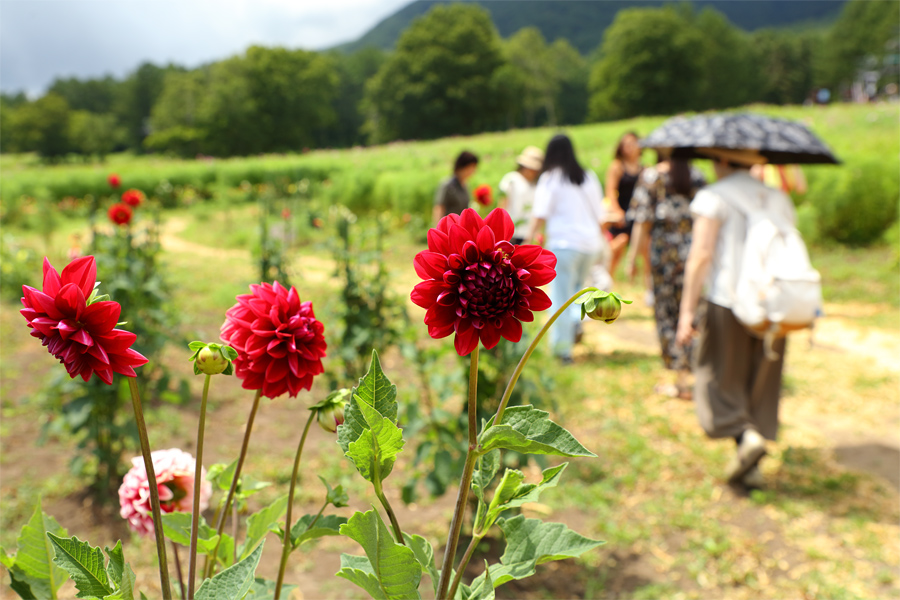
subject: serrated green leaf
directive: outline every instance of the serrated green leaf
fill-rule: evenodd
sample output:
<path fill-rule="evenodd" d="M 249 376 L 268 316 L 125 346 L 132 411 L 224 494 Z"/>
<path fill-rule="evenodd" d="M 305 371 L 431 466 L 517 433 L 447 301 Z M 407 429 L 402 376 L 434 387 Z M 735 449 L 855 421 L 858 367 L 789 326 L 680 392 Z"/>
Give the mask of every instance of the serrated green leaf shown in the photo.
<path fill-rule="evenodd" d="M 244 600 L 270 600 L 273 598 L 277 582 L 259 577 L 256 577 L 253 582 Z M 290 598 L 292 590 L 298 585 L 288 584 L 282 584 L 281 593 L 280 598 Z"/>
<path fill-rule="evenodd" d="M 211 578 L 203 581 L 195 595 L 195 600 L 242 600 L 248 592 L 255 580 L 255 572 L 261 556 L 264 545 L 264 539 L 249 556 L 231 567 L 225 569 Z"/>
<path fill-rule="evenodd" d="M 397 419 L 398 404 L 396 400 L 396 386 L 392 384 L 384 374 L 381 368 L 377 353 L 373 350 L 373 356 L 367 374 L 359 380 L 359 385 L 353 389 L 345 414 L 345 422 L 338 427 L 338 442 L 345 454 L 349 451 L 349 445 L 358 439 L 369 427 L 360 409 L 360 405 L 366 405 L 374 409 L 383 417 L 388 419 L 396 425 Z"/>
<path fill-rule="evenodd" d="M 469 588 L 469 594 L 464 600 L 495 600 L 495 586 L 491 576 L 490 567 L 485 560 L 485 570 L 477 579 L 477 585 L 474 581 L 471 588 Z"/>
<path fill-rule="evenodd" d="M 323 537 L 340 535 L 340 526 L 347 522 L 347 518 L 334 515 L 326 515 L 315 519 L 316 515 L 307 514 L 300 518 L 291 529 L 291 539 L 294 549 L 306 542 Z M 309 526 L 313 523 L 312 527 Z"/>
<path fill-rule="evenodd" d="M 361 588 L 369 594 L 369 596 L 376 600 L 383 600 L 388 598 L 383 591 L 375 574 L 367 558 L 343 554 L 341 556 L 341 569 L 336 575 L 347 580 Z"/>
<path fill-rule="evenodd" d="M 207 480 L 211 482 L 221 491 L 229 491 L 237 463 L 237 459 L 229 464 L 219 463 L 212 465 L 207 472 Z"/>
<path fill-rule="evenodd" d="M 360 473 L 367 480 L 373 483 L 375 477 L 382 481 L 390 474 L 397 455 L 402 450 L 404 443 L 402 436 L 402 430 L 393 423 L 367 404 L 360 404 L 359 408 L 367 427 L 362 433 L 358 439 L 350 443 L 346 455 L 354 464 Z"/>
<path fill-rule="evenodd" d="M 484 502 L 485 498 L 484 494 L 500 467 L 500 462 L 501 454 L 499 450 L 494 450 L 480 456 L 474 472 L 472 482 L 472 488 L 479 500 Z"/>
<path fill-rule="evenodd" d="M 286 510 L 288 497 L 285 495 L 278 498 L 266 507 L 248 517 L 246 539 L 242 547 L 240 554 L 241 559 L 245 559 L 256 546 L 267 534 L 271 526 L 279 520 L 284 514 Z"/>
<path fill-rule="evenodd" d="M 365 551 L 371 569 L 367 571 L 359 560 L 347 563 L 342 555 L 342 569 L 337 575 L 357 584 L 376 598 L 397 599 L 419 599 L 418 587 L 422 574 L 422 568 L 410 548 L 395 542 L 377 511 L 373 509 L 365 513 L 356 512 L 340 529 L 341 534 L 357 541 Z"/>
<path fill-rule="evenodd" d="M 21 530 L 17 540 L 17 549 L 15 564 L 23 576 L 20 580 L 29 585 L 35 594 L 42 593 L 46 587 L 47 597 L 55 596 L 56 592 L 67 579 L 67 572 L 59 567 L 54 561 L 55 552 L 46 534 L 51 533 L 61 536 L 66 536 L 67 532 L 53 517 L 43 513 L 40 503 L 38 503 L 30 519 Z"/>
<path fill-rule="evenodd" d="M 495 588 L 513 579 L 517 580 L 526 578 L 534 574 L 536 566 L 547 562 L 576 557 L 605 543 L 582 536 L 560 523 L 545 523 L 537 519 L 526 519 L 522 514 L 510 519 L 501 519 L 497 522 L 506 539 L 506 550 L 500 559 L 501 563 L 492 565 L 490 574 Z M 484 573 L 472 582 L 471 586 L 473 590 L 484 582 Z"/>
<path fill-rule="evenodd" d="M 408 546 L 413 552 L 415 558 L 420 565 L 431 580 L 435 596 L 437 596 L 440 575 L 435 563 L 433 547 L 426 539 L 421 536 L 404 533 L 404 538 Z"/>
<path fill-rule="evenodd" d="M 7 569 L 10 576 L 10 587 L 22 600 L 40 600 L 52 597 L 48 580 L 38 580 L 30 578 L 24 574 L 21 570 L 14 566 Z"/>
<path fill-rule="evenodd" d="M 191 539 L 192 515 L 186 512 L 176 511 L 162 514 L 163 530 L 165 537 L 178 544 L 189 547 Z M 198 551 L 203 554 L 212 553 L 218 539 L 215 530 L 208 526 L 205 520 L 201 515 L 198 530 L 198 541 L 197 545 Z"/>
<path fill-rule="evenodd" d="M 56 550 L 54 562 L 69 573 L 79 591 L 76 598 L 104 597 L 113 593 L 107 573 L 104 567 L 105 559 L 99 547 L 92 547 L 88 542 L 79 540 L 77 537 L 65 538 L 58 537 L 48 532 L 47 535 Z"/>
<path fill-rule="evenodd" d="M 109 577 L 114 586 L 118 587 L 122 579 L 125 567 L 124 557 L 121 540 L 118 540 L 114 548 L 105 547 L 104 550 L 109 559 L 106 570 Z"/>
<path fill-rule="evenodd" d="M 489 427 L 481 434 L 479 453 L 485 453 L 495 449 L 506 449 L 529 454 L 542 454 L 573 457 L 580 456 L 593 457 L 597 456 L 584 447 L 566 430 L 548 418 L 548 413 L 530 405 L 510 407 L 504 412 L 502 422 L 496 425 L 489 423 Z"/>
<path fill-rule="evenodd" d="M 523 483 L 525 477 L 520 471 L 507 469 L 496 490 L 487 511 L 486 520 L 482 530 L 485 531 L 490 528 L 503 511 L 520 506 L 528 502 L 533 502 L 538 500 L 541 492 L 545 489 L 552 487 L 556 487 L 568 463 L 564 463 L 559 466 L 544 470 L 541 482 L 534 484 Z"/>
<path fill-rule="evenodd" d="M 342 485 L 338 485 L 333 489 L 324 478 L 320 474 L 319 477 L 320 480 L 326 488 L 326 502 L 338 508 L 348 506 L 349 500 L 349 496 L 344 491 Z"/>

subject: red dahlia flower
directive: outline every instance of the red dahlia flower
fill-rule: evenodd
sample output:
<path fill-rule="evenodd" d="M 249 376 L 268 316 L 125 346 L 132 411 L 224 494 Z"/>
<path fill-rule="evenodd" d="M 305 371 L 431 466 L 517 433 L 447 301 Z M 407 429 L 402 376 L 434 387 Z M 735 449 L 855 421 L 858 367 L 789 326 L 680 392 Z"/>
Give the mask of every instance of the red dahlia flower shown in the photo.
<path fill-rule="evenodd" d="M 514 232 L 514 225 L 507 211 L 497 208 L 483 220 L 474 209 L 465 209 L 460 216 L 452 214 L 442 218 L 437 227 L 428 231 L 428 250 L 418 253 L 414 261 L 416 272 L 424 281 L 416 286 L 411 294 L 412 302 L 427 310 L 424 321 L 431 337 L 438 339 L 455 332 L 455 349 L 463 357 L 472 352 L 480 340 L 487 349 L 494 348 L 501 336 L 512 342 L 520 341 L 522 333 L 521 321 L 532 322 L 534 311 L 544 310 L 552 306 L 549 297 L 537 287 L 549 283 L 555 276 L 556 257 L 552 252 L 533 245 L 515 246 L 508 241 Z"/>
<path fill-rule="evenodd" d="M 107 176 L 109 177 L 107 179 L 109 185 L 114 188 L 118 188 L 121 183 L 120 177 L 114 173 Z"/>
<path fill-rule="evenodd" d="M 489 206 L 492 202 L 492 189 L 490 185 L 486 184 L 482 184 L 474 189 L 474 195 L 477 202 L 484 206 Z"/>
<path fill-rule="evenodd" d="M 148 359 L 129 347 L 136 341 L 136 334 L 115 328 L 121 312 L 120 304 L 112 301 L 91 301 L 96 279 L 96 265 L 93 255 L 74 260 L 59 274 L 45 257 L 43 269 L 43 291 L 23 285 L 24 296 L 21 300 L 25 308 L 20 311 L 32 330 L 31 335 L 40 339 L 49 352 L 63 363 L 72 379 L 79 375 L 87 382 L 94 373 L 107 384 L 112 384 L 114 372 L 131 377 L 136 377 L 133 367 L 145 364 Z"/>
<path fill-rule="evenodd" d="M 130 206 L 134 207 L 138 207 L 143 202 L 144 198 L 144 194 L 140 190 L 134 189 L 130 189 L 122 194 L 121 198 L 122 202 Z"/>
<path fill-rule="evenodd" d="M 127 205 L 123 203 L 118 203 L 111 206 L 108 212 L 108 216 L 112 222 L 118 225 L 125 225 L 130 223 L 133 214 L 131 208 Z"/>
<path fill-rule="evenodd" d="M 221 339 L 238 351 L 238 358 L 234 361 L 235 375 L 243 380 L 242 388 L 262 391 L 262 395 L 272 399 L 288 391 L 294 397 L 303 389 L 310 390 L 314 376 L 324 372 L 321 360 L 326 354 L 323 324 L 315 318 L 311 301 L 301 302 L 295 287 L 287 289 L 277 282 L 249 286 L 252 293 L 237 296 L 237 303 L 227 311 L 225 323 L 221 327 Z"/>

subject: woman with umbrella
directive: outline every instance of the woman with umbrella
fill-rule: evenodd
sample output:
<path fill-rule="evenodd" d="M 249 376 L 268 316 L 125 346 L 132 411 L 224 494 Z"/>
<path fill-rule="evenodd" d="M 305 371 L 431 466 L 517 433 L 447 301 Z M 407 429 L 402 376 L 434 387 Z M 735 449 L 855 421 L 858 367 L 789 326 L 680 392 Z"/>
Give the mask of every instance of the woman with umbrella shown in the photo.
<path fill-rule="evenodd" d="M 648 147 L 674 148 L 675 156 L 713 159 L 717 182 L 697 192 L 690 206 L 693 217 L 692 240 L 685 268 L 684 284 L 675 341 L 686 345 L 699 332 L 696 351 L 694 400 L 701 425 L 711 438 L 735 438 L 738 450 L 726 469 L 727 481 L 753 488 L 764 484 L 758 464 L 766 452 L 766 440 L 775 440 L 778 428 L 778 411 L 786 339 L 777 339 L 768 353 L 763 340 L 752 335 L 732 313 L 742 262 L 747 220 L 742 208 L 764 202 L 766 209 L 793 224 L 796 216 L 788 195 L 768 187 L 749 174 L 754 164 L 837 163 L 826 147 L 802 125 L 755 115 L 731 114 L 672 119 L 642 142 Z M 702 296 L 707 310 L 697 310 Z M 695 319 L 700 312 L 706 313 L 699 323 Z"/>

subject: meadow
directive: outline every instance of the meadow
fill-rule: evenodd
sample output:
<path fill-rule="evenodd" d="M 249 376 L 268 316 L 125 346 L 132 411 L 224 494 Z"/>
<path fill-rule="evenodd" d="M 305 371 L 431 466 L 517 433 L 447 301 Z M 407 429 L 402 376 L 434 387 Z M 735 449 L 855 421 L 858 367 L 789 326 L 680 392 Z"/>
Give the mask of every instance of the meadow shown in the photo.
<path fill-rule="evenodd" d="M 502 598 L 900 598 L 900 401 L 900 263 L 895 224 L 866 247 L 849 247 L 817 236 L 816 196 L 830 177 L 873 162 L 894 175 L 900 171 L 900 141 L 896 106 L 754 107 L 753 109 L 807 122 L 845 163 L 842 167 L 809 167 L 810 193 L 798 202 L 810 236 L 812 260 L 824 277 L 825 315 L 812 333 L 795 334 L 789 345 L 780 437 L 762 466 L 769 485 L 750 494 L 723 484 L 722 474 L 733 445 L 704 437 L 690 403 L 656 394 L 653 386 L 664 380 L 651 309 L 642 304 L 643 290 L 618 273 L 617 290 L 635 301 L 613 325 L 589 321 L 571 367 L 530 366 L 550 381 L 536 402 L 600 457 L 571 460 L 567 484 L 522 507 L 522 513 L 564 523 L 607 544 L 576 559 L 543 565 L 535 578 L 499 587 Z M 0 327 L 0 377 L 3 492 L 0 496 L 0 544 L 11 548 L 36 499 L 73 533 L 103 547 L 128 538 L 139 587 L 152 598 L 156 589 L 153 542 L 130 533 L 116 508 L 88 496 L 83 479 L 69 474 L 68 456 L 77 450 L 74 438 L 44 425 L 60 417 L 45 410 L 47 372 L 59 366 L 31 336 L 18 312 L 16 285 L 40 283 L 40 255 L 62 267 L 72 243 L 89 239 L 88 196 L 109 195 L 106 175 L 118 172 L 125 188 L 142 188 L 160 228 L 161 262 L 179 318 L 177 337 L 213 341 L 233 298 L 257 281 L 261 209 L 289 212 L 265 222 L 266 234 L 280 240 L 284 272 L 326 325 L 331 380 L 317 379 L 311 392 L 263 402 L 247 462 L 256 477 L 274 483 L 249 501 L 253 509 L 285 492 L 296 436 L 309 407 L 333 387 L 355 384 L 338 359 L 342 290 L 337 229 L 349 208 L 360 245 L 378 218 L 385 229 L 381 258 L 390 294 L 408 316 L 402 336 L 436 352 L 435 399 L 450 414 L 458 414 L 465 398 L 465 362 L 453 355 L 451 338 L 431 341 L 421 323 L 424 312 L 407 300 L 417 279 L 411 258 L 423 248 L 433 190 L 459 149 L 470 148 L 483 158 L 472 184 L 496 184 L 525 144 L 543 145 L 554 131 L 538 129 L 383 146 L 242 159 L 187 161 L 114 155 L 107 164 L 42 166 L 26 155 L 0 157 L 4 244 L 15 246 L 17 253 L 5 254 Z M 352 550 L 347 539 L 329 538 L 291 564 L 287 580 L 299 584 L 305 598 L 361 598 L 363 592 L 334 577 L 341 552 Z M 410 447 L 402 455 L 388 493 L 402 523 L 441 546 L 441 524 L 453 510 L 452 493 L 432 499 L 421 484 L 415 502 L 403 504 L 399 483 L 431 466 L 415 464 Z M 249 398 L 232 379 L 217 386 L 210 408 L 206 464 L 230 460 L 241 435 Z M 193 377 L 188 401 L 149 398 L 148 424 L 154 448 L 192 448 L 201 380 Z M 365 510 L 377 500 L 349 467 L 332 437 L 314 428 L 307 453 L 311 466 L 349 492 L 351 510 Z M 644 119 L 568 128 L 584 163 L 603 174 L 619 134 L 632 129 L 644 134 L 664 119 Z M 407 355 L 396 345 L 383 354 L 384 369 L 400 390 L 401 426 L 411 421 L 422 396 L 421 380 Z M 177 373 L 189 373 L 187 347 L 170 344 L 160 360 Z M 307 512 L 318 510 L 319 483 L 310 476 L 301 482 L 299 501 Z M 259 572 L 270 578 L 278 567 L 276 543 L 266 548 Z M 488 537 L 478 550 L 496 558 L 498 542 Z M 531 482 L 541 477 L 536 464 L 523 468 Z M 477 574 L 484 562 L 475 559 L 469 569 Z"/>

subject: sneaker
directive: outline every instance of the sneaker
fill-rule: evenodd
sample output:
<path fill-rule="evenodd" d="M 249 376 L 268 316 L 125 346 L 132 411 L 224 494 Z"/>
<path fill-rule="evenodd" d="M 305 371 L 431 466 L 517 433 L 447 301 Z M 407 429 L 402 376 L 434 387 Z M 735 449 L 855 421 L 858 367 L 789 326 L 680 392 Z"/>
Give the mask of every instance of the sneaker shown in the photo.
<path fill-rule="evenodd" d="M 745 474 L 752 468 L 756 466 L 759 461 L 766 453 L 764 438 L 756 431 L 752 429 L 748 429 L 744 431 L 741 442 L 738 446 L 736 454 L 728 466 L 726 472 L 729 483 L 736 483 L 741 481 Z"/>
<path fill-rule="evenodd" d="M 757 465 L 752 466 L 744 475 L 741 481 L 746 488 L 750 490 L 763 488 L 766 483 L 757 463 Z"/>

